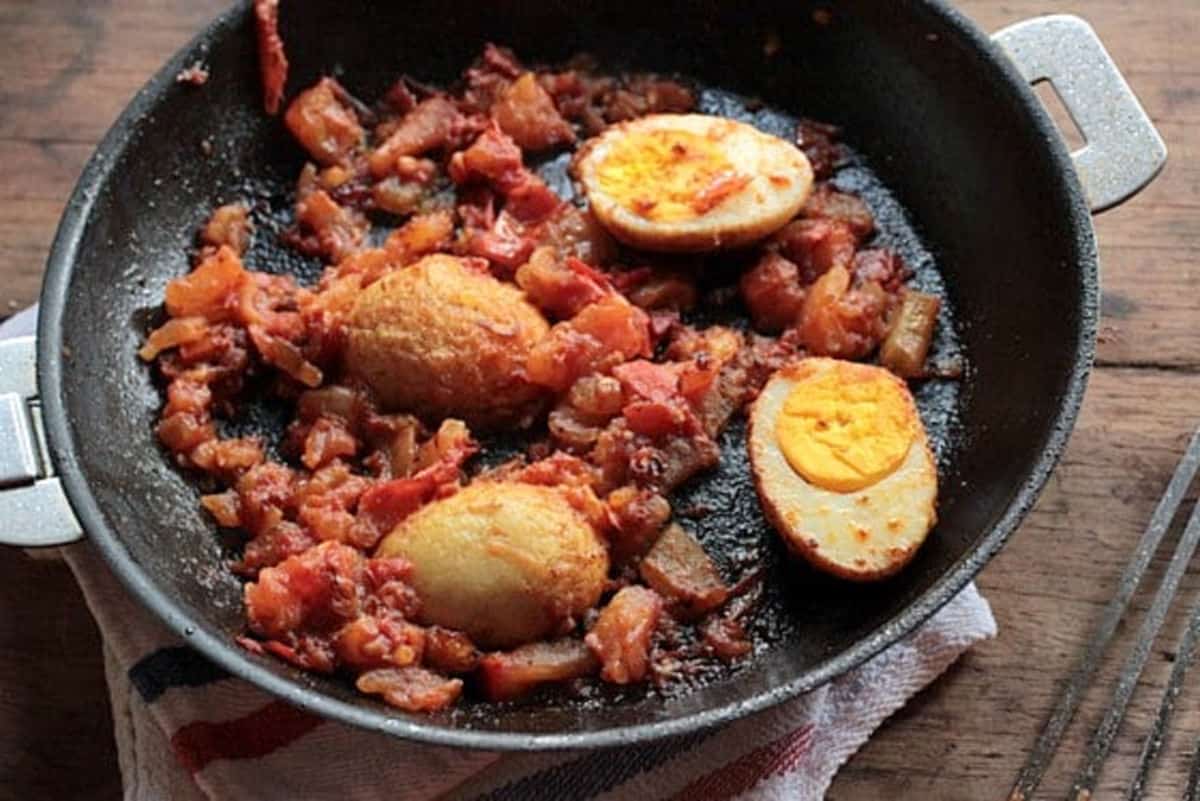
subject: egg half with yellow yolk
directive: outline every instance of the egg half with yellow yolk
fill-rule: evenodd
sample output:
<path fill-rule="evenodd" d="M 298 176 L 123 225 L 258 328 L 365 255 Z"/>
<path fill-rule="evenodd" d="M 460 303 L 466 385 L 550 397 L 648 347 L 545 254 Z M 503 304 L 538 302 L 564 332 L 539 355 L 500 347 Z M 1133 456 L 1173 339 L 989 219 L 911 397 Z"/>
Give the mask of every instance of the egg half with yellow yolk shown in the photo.
<path fill-rule="evenodd" d="M 749 457 L 762 509 L 791 550 L 826 572 L 851 580 L 868 581 L 891 576 L 909 562 L 936 521 L 937 470 L 915 403 L 905 383 L 884 368 L 825 358 L 807 358 L 783 368 L 772 376 L 750 409 Z"/>
<path fill-rule="evenodd" d="M 589 201 L 593 214 L 616 238 L 634 247 L 658 251 L 693 252 L 740 246 L 762 239 L 782 227 L 796 215 L 812 190 L 813 171 L 805 155 L 795 145 L 734 120 L 699 114 L 658 114 L 614 125 L 584 145 L 575 163 L 575 173 Z"/>

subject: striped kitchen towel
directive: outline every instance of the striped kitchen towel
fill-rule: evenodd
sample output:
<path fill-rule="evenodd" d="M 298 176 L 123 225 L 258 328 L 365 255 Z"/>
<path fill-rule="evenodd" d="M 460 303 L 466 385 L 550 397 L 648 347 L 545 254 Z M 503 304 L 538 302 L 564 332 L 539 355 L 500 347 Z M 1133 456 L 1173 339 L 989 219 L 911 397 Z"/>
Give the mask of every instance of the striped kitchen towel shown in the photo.
<path fill-rule="evenodd" d="M 804 801 L 821 798 L 837 770 L 887 718 L 972 646 L 997 631 L 989 606 L 972 584 L 912 635 L 858 669 L 805 696 L 716 730 L 646 745 L 606 751 L 509 754 L 459 750 L 415 744 L 325 721 L 292 707 L 227 674 L 181 642 L 127 594 L 92 547 L 85 543 L 62 549 L 102 633 L 115 728 L 127 801 L 255 800 L 262 799 L 365 801 L 574 801 L 616 799 L 699 801 Z M 0 326 L 0 337 L 31 332 L 34 315 L 22 314 Z"/>

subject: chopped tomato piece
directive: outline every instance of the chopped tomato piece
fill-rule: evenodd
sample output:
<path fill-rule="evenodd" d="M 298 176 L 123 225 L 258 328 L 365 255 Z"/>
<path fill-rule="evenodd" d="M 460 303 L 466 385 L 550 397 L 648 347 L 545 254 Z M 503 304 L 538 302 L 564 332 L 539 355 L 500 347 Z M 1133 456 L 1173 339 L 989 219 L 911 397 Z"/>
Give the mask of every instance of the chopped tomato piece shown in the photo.
<path fill-rule="evenodd" d="M 679 376 L 675 370 L 668 366 L 641 359 L 622 364 L 614 368 L 612 373 L 621 383 L 628 397 L 660 403 L 668 401 L 678 396 Z"/>
<path fill-rule="evenodd" d="M 434 470 L 436 476 L 453 478 L 460 467 L 473 455 L 479 451 L 479 445 L 472 437 L 466 424 L 460 420 L 451 418 L 444 420 L 432 437 L 422 444 L 417 453 L 415 468 L 420 471 Z"/>
<path fill-rule="evenodd" d="M 711 559 L 694 537 L 677 524 L 667 527 L 640 565 L 640 574 L 647 584 L 689 616 L 699 616 L 724 604 L 728 597 L 728 589 Z"/>
<path fill-rule="evenodd" d="M 504 268 L 503 273 L 507 275 L 510 271 L 518 267 L 526 261 L 534 250 L 535 244 L 532 239 L 518 234 L 493 231 L 475 231 L 470 234 L 467 243 L 467 251 L 470 255 L 479 257 Z"/>
<path fill-rule="evenodd" d="M 213 323 L 232 318 L 239 289 L 248 276 L 237 253 L 229 246 L 222 246 L 214 253 L 205 257 L 192 272 L 169 282 L 165 291 L 165 301 L 168 312 L 173 318 L 199 316 Z"/>
<path fill-rule="evenodd" d="M 269 334 L 258 326 L 251 325 L 248 329 L 251 339 L 260 355 L 265 361 L 281 370 L 300 383 L 311 388 L 319 387 L 323 381 L 323 375 L 320 369 L 306 360 L 299 348 L 282 338 Z"/>
<path fill-rule="evenodd" d="M 188 456 L 193 467 L 228 479 L 233 478 L 262 463 L 265 458 L 261 442 L 256 438 L 218 439 L 214 437 L 197 445 Z"/>
<path fill-rule="evenodd" d="M 250 540 L 245 546 L 241 560 L 232 566 L 234 573 L 249 577 L 255 577 L 262 568 L 275 566 L 288 558 L 303 553 L 318 543 L 317 539 L 297 524 L 289 521 L 282 521 Z M 251 531 L 244 521 L 241 525 Z"/>
<path fill-rule="evenodd" d="M 444 486 L 458 481 L 460 466 L 479 449 L 460 420 L 447 420 L 430 442 L 423 445 L 416 458 L 419 472 L 408 478 L 398 478 L 378 483 L 362 494 L 358 507 L 359 515 L 381 535 L 391 532 L 398 523 L 418 508 L 436 497 Z"/>
<path fill-rule="evenodd" d="M 706 650 L 726 662 L 731 662 L 749 653 L 753 647 L 741 622 L 735 619 L 720 617 L 712 617 L 703 624 L 701 631 Z"/>
<path fill-rule="evenodd" d="M 424 661 L 428 666 L 441 672 L 453 674 L 463 674 L 471 672 L 478 666 L 481 656 L 477 648 L 465 634 L 436 626 L 431 626 L 426 631 L 426 645 Z"/>
<path fill-rule="evenodd" d="M 857 359 L 868 355 L 882 340 L 887 331 L 886 319 L 893 299 L 877 283 L 867 282 L 857 287 L 851 287 L 851 276 L 846 268 L 839 265 L 825 274 L 810 288 L 804 304 L 799 330 L 804 345 L 812 354 L 847 359 Z"/>
<path fill-rule="evenodd" d="M 638 434 L 654 439 L 660 439 L 673 435 L 690 433 L 699 429 L 697 418 L 678 402 L 636 401 L 625 406 L 622 411 L 630 430 Z"/>
<path fill-rule="evenodd" d="M 585 638 L 587 645 L 601 662 L 601 676 L 604 680 L 618 684 L 636 683 L 644 679 L 649 667 L 649 654 L 652 635 L 657 627 L 662 610 L 662 600 L 654 591 L 633 584 L 620 590 L 601 611 L 595 623 Z"/>
<path fill-rule="evenodd" d="M 551 217 L 563 203 L 562 199 L 538 176 L 527 170 L 520 176 L 520 180 L 505 193 L 507 201 L 505 211 L 522 222 L 528 224 L 540 223 Z"/>
<path fill-rule="evenodd" d="M 603 276 L 578 259 L 570 258 L 561 261 L 553 247 L 543 246 L 534 250 L 526 263 L 519 267 L 515 275 L 516 283 L 523 289 L 530 300 L 547 314 L 561 319 L 573 317 L 586 306 L 598 301 L 611 291 Z"/>
<path fill-rule="evenodd" d="M 359 616 L 359 589 L 365 561 L 358 550 L 335 542 L 325 542 L 260 572 L 257 581 L 246 584 L 244 598 L 249 624 L 253 631 L 268 638 L 284 641 L 299 630 L 329 631 Z"/>
<path fill-rule="evenodd" d="M 164 446 L 176 454 L 188 454 L 201 444 L 216 437 L 215 429 L 207 414 L 197 414 L 182 412 L 161 418 L 156 428 L 157 436 Z"/>
<path fill-rule="evenodd" d="M 167 401 L 162 413 L 163 417 L 168 417 L 181 412 L 203 416 L 208 414 L 213 400 L 212 390 L 207 382 L 211 379 L 211 375 L 196 375 L 203 371 L 199 368 L 178 376 L 167 387 Z"/>
<path fill-rule="evenodd" d="M 334 165 L 349 166 L 365 135 L 353 109 L 343 102 L 346 92 L 335 79 L 326 77 L 294 99 L 285 114 L 285 124 L 298 141 L 319 164 L 326 166 Z"/>
<path fill-rule="evenodd" d="M 381 178 L 396 170 L 399 157 L 416 156 L 441 147 L 449 141 L 454 127 L 460 122 L 462 115 L 450 100 L 442 96 L 433 96 L 419 103 L 403 117 L 399 125 L 382 144 L 368 155 L 368 163 L 371 174 L 376 178 Z"/>
<path fill-rule="evenodd" d="M 240 503 L 236 492 L 229 490 L 224 492 L 201 496 L 201 503 L 216 521 L 218 525 L 227 528 L 232 528 L 240 525 Z"/>
<path fill-rule="evenodd" d="M 149 334 L 146 342 L 138 352 L 139 357 L 145 361 L 152 361 L 163 351 L 200 340 L 208 331 L 208 324 L 202 316 L 172 318 Z"/>
<path fill-rule="evenodd" d="M 631 305 L 618 295 L 610 295 L 597 302 L 586 307 L 570 321 L 571 327 L 598 340 L 607 352 L 618 353 L 624 360 L 639 356 L 648 357 L 651 353 L 651 344 L 649 332 L 649 317 L 641 310 Z"/>
<path fill-rule="evenodd" d="M 650 355 L 651 347 L 648 316 L 642 310 L 631 305 L 619 295 L 612 294 L 599 301 L 585 307 L 571 320 L 556 324 L 549 335 L 531 349 L 526 369 L 530 381 L 557 391 L 565 391 L 580 377 L 612 367 L 629 358 Z"/>
<path fill-rule="evenodd" d="M 801 284 L 800 271 L 796 264 L 774 251 L 768 251 L 753 268 L 742 275 L 739 284 L 741 294 L 757 330 L 766 333 L 777 333 L 793 326 L 798 322 L 805 298 L 805 290 Z"/>
<path fill-rule="evenodd" d="M 281 105 L 289 65 L 284 50 L 283 43 L 278 31 L 278 12 L 279 0 L 255 0 L 254 7 L 260 69 L 263 88 L 263 99 L 266 112 L 271 115 L 277 114 Z"/>
<path fill-rule="evenodd" d="M 518 470 L 513 476 L 513 480 L 531 484 L 554 486 L 560 485 L 565 486 L 590 487 L 596 482 L 595 468 L 578 457 L 562 452 L 557 452 L 548 457 L 534 462 Z"/>
<path fill-rule="evenodd" d="M 430 712 L 444 709 L 452 705 L 462 693 L 463 682 L 458 679 L 450 679 L 420 667 L 374 669 L 360 675 L 355 686 L 362 692 L 381 696 L 386 703 L 403 710 L 413 712 Z"/>
<path fill-rule="evenodd" d="M 484 180 L 508 200 L 508 212 L 522 222 L 527 223 L 540 222 L 550 217 L 562 205 L 562 200 L 539 178 L 524 167 L 521 152 L 514 140 L 494 124 L 479 136 L 469 148 L 454 154 L 449 165 L 450 176 L 458 185 Z"/>
<path fill-rule="evenodd" d="M 358 442 L 351 432 L 347 430 L 343 421 L 338 421 L 328 418 L 319 418 L 310 428 L 305 440 L 301 460 L 306 467 L 314 470 L 330 463 L 335 459 L 354 456 L 358 449 Z"/>
<path fill-rule="evenodd" d="M 332 262 L 340 262 L 352 255 L 364 239 L 368 226 L 366 218 L 360 213 L 350 208 L 339 205 L 324 189 L 317 189 L 302 196 L 296 203 L 296 218 L 300 230 L 288 240 L 303 252 L 311 255 L 324 257 Z"/>
<path fill-rule="evenodd" d="M 366 615 L 360 615 L 340 628 L 333 636 L 332 643 L 340 663 L 356 670 L 365 670 L 388 667 L 406 667 L 420 663 L 426 647 L 426 631 L 417 625 L 387 616 L 378 618 Z"/>
<path fill-rule="evenodd" d="M 493 184 L 500 192 L 505 194 L 519 182 L 524 169 L 521 151 L 513 139 L 494 124 L 477 138 L 473 144 L 465 150 L 455 153 L 450 162 L 450 176 L 456 183 L 463 184 L 478 180 L 483 180 Z"/>
<path fill-rule="evenodd" d="M 845 149 L 836 141 L 841 131 L 836 126 L 807 119 L 801 119 L 796 129 L 796 144 L 805 154 L 811 163 L 816 179 L 827 179 L 845 159 Z"/>
<path fill-rule="evenodd" d="M 257 466 L 240 477 L 236 485 L 242 512 L 242 523 L 254 536 L 264 532 L 276 525 L 282 518 L 282 510 L 291 500 L 295 487 L 295 476 L 292 470 L 283 465 L 271 462 Z"/>
<path fill-rule="evenodd" d="M 524 150 L 536 151 L 576 141 L 574 132 L 555 107 L 553 100 L 537 80 L 533 73 L 526 72 L 504 90 L 491 110 L 500 128 L 507 134 Z"/>
<path fill-rule="evenodd" d="M 367 560 L 365 571 L 365 589 L 364 610 L 373 615 L 382 616 L 400 615 L 405 618 L 415 618 L 420 612 L 420 602 L 415 592 L 407 583 L 412 571 L 412 564 L 400 557 L 375 557 Z"/>
<path fill-rule="evenodd" d="M 484 696 L 493 701 L 504 701 L 517 699 L 544 684 L 569 680 L 593 674 L 598 668 L 597 660 L 587 645 L 576 639 L 564 639 L 553 642 L 540 642 L 522 646 L 510 652 L 489 653 L 480 660 L 478 671 L 479 686 Z"/>
<path fill-rule="evenodd" d="M 439 484 L 427 476 L 415 476 L 410 478 L 398 478 L 377 484 L 362 495 L 359 506 L 359 514 L 374 525 L 382 535 L 392 531 L 399 522 L 433 498 Z"/>
<path fill-rule="evenodd" d="M 403 225 L 390 234 L 385 244 L 385 251 L 400 264 L 408 264 L 427 254 L 448 249 L 453 235 L 454 223 L 451 213 L 443 210 L 414 216 Z"/>
<path fill-rule="evenodd" d="M 798 267 L 802 284 L 809 284 L 835 267 L 848 268 L 853 260 L 857 246 L 857 238 L 851 228 L 843 222 L 825 219 L 801 219 L 790 223 L 775 235 L 774 242 L 778 245 L 780 253 Z"/>
<path fill-rule="evenodd" d="M 200 239 L 206 245 L 217 247 L 227 245 L 240 255 L 245 253 L 250 243 L 250 239 L 253 232 L 253 225 L 249 218 L 249 209 L 241 203 L 233 203 L 216 208 L 201 232 Z"/>
<path fill-rule="evenodd" d="M 671 516 L 671 505 L 664 496 L 654 491 L 626 485 L 611 492 L 606 499 L 609 515 L 609 521 L 612 531 L 608 537 L 617 557 L 621 560 L 644 554 L 655 541 Z"/>
<path fill-rule="evenodd" d="M 869 237 L 875 230 L 874 217 L 866 203 L 857 196 L 837 191 L 828 184 L 820 184 L 814 188 L 801 211 L 805 217 L 826 219 L 843 224 L 860 240 Z"/>

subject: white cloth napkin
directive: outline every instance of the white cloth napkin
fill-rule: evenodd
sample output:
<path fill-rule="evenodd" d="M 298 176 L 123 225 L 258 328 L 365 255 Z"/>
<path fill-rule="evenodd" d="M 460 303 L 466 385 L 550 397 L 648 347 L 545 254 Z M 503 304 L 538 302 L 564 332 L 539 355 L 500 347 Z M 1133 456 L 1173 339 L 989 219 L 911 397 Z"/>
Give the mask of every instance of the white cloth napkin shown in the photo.
<path fill-rule="evenodd" d="M 604 751 L 503 754 L 425 746 L 362 731 L 306 714 L 221 671 L 179 640 L 126 593 L 94 550 L 86 543 L 62 549 L 104 638 L 106 668 L 126 801 L 191 801 L 195 799 L 338 799 L 342 801 L 561 801 L 636 799 L 640 801 L 806 801 L 822 798 L 837 770 L 891 714 L 939 675 L 967 649 L 997 632 L 990 608 L 972 584 L 909 637 L 855 670 L 808 695 L 713 731 L 641 746 Z M 0 338 L 32 332 L 36 317 L 32 308 L 0 325 Z"/>

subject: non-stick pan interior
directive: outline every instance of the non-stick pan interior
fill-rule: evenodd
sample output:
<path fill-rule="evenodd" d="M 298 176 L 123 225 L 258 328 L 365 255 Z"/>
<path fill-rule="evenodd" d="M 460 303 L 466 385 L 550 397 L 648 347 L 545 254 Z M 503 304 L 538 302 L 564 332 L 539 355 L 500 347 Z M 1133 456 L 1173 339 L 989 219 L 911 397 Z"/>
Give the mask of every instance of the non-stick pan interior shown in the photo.
<path fill-rule="evenodd" d="M 706 86 L 761 99 L 768 108 L 838 123 L 862 158 L 839 179 L 864 192 L 880 216 L 884 239 L 900 249 L 927 287 L 944 282 L 954 320 L 944 320 L 939 356 L 962 354 L 969 369 L 963 382 L 931 382 L 919 388 L 923 414 L 939 448 L 941 488 L 938 527 L 911 566 L 892 581 L 868 587 L 835 583 L 785 560 L 761 517 L 746 473 L 741 425 L 728 429 L 720 471 L 688 489 L 676 508 L 705 507 L 709 513 L 691 524 L 733 578 L 762 556 L 771 565 L 768 597 L 755 627 L 761 646 L 746 665 L 663 695 L 634 692 L 582 700 L 548 696 L 518 707 L 469 706 L 432 718 L 411 718 L 423 731 L 339 681 L 318 678 L 245 653 L 237 657 L 313 690 L 311 705 L 353 721 L 454 742 L 496 746 L 537 744 L 529 738 L 472 740 L 462 732 L 575 733 L 555 745 L 617 741 L 716 720 L 823 680 L 856 663 L 933 610 L 982 563 L 1033 500 L 1072 419 L 1089 351 L 1096 291 L 1090 228 L 1061 147 L 1047 140 L 1045 122 L 959 24 L 937 8 L 918 2 L 769 3 L 669 2 L 642 4 L 412 2 L 400 5 L 344 1 L 283 4 L 282 31 L 292 65 L 291 92 L 330 72 L 361 98 L 374 99 L 401 72 L 432 83 L 452 81 L 488 40 L 512 46 L 527 61 L 555 62 L 588 50 L 604 65 L 680 73 Z M 262 114 L 250 14 L 228 14 L 134 101 L 139 113 L 109 140 L 74 201 L 52 262 L 42 335 L 62 360 L 45 381 L 58 381 L 69 441 L 55 438 L 56 457 L 73 493 L 86 483 L 90 501 L 77 504 L 94 539 L 137 565 L 124 576 L 159 605 L 171 603 L 207 640 L 228 643 L 243 629 L 239 584 L 222 566 L 229 548 L 197 506 L 195 485 L 171 465 L 152 437 L 160 396 L 134 351 L 158 313 L 165 282 L 186 271 L 194 231 L 214 205 L 239 199 L 255 202 L 259 229 L 251 266 L 314 276 L 317 265 L 286 254 L 272 242 L 303 157 L 276 120 Z M 212 75 L 201 88 L 173 81 L 173 71 L 200 59 Z M 728 95 L 706 92 L 707 110 L 730 110 Z M 270 428 L 280 422 L 265 410 L 243 426 Z M 752 120 L 783 125 L 782 118 L 761 111 Z M 658 729 L 616 730 L 662 722 Z"/>

